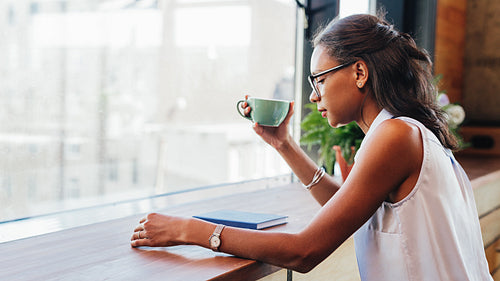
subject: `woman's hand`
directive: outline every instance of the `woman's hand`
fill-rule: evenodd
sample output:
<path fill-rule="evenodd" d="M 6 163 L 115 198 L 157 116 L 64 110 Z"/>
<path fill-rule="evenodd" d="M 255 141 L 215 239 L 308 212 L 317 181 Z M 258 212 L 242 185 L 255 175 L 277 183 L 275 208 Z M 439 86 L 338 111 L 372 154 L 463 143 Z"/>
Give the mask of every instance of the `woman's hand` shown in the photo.
<path fill-rule="evenodd" d="M 294 101 L 292 101 L 287 115 L 283 122 L 278 127 L 274 127 L 262 126 L 257 123 L 254 123 L 254 130 L 264 141 L 272 146 L 276 149 L 279 150 L 283 143 L 290 140 L 291 137 L 289 133 L 288 126 L 292 116 L 294 112 Z M 245 101 L 242 105 L 245 115 L 249 116 L 251 109 Z M 245 99 L 249 98 L 245 95 Z"/>
<path fill-rule="evenodd" d="M 138 226 L 134 230 L 134 232 L 131 238 L 131 247 L 148 246 L 159 247 L 180 245 L 185 243 L 182 238 L 184 236 L 187 219 L 183 218 L 164 215 L 155 213 L 152 213 L 141 219 Z"/>

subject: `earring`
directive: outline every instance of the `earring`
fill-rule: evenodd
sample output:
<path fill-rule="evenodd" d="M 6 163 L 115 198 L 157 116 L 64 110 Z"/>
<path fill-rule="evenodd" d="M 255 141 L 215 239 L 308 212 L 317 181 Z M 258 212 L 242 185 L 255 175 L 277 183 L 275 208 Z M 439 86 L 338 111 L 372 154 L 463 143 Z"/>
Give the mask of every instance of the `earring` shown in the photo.
<path fill-rule="evenodd" d="M 363 85 L 362 82 L 358 82 L 357 84 L 360 89 Z"/>

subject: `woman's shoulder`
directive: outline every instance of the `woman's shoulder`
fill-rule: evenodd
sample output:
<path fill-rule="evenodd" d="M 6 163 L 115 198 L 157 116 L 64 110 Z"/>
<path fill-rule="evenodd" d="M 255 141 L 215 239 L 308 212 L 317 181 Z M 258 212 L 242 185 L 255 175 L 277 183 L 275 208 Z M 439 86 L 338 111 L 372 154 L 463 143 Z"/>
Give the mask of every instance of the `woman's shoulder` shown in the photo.
<path fill-rule="evenodd" d="M 406 121 L 402 119 L 395 118 L 391 118 L 384 121 L 375 129 L 385 132 L 383 133 L 389 133 L 393 136 L 400 138 L 404 138 L 405 136 L 410 137 L 420 137 L 420 131 L 419 127 L 415 124 L 411 122 Z"/>
<path fill-rule="evenodd" d="M 379 190 L 384 200 L 388 199 L 392 202 L 397 202 L 410 193 L 416 182 L 419 176 L 421 166 L 423 162 L 423 143 L 420 131 L 417 125 L 398 119 L 387 119 L 376 125 L 375 126 L 367 139 L 363 143 L 352 171 L 353 177 L 352 181 L 363 186 L 369 185 L 371 189 Z"/>
<path fill-rule="evenodd" d="M 421 137 L 421 133 L 419 127 L 415 124 L 399 119 L 394 118 L 392 119 L 388 119 L 380 123 L 375 129 L 373 133 L 373 139 L 384 142 L 391 143 L 399 143 L 403 146 L 403 142 L 411 142 L 418 141 Z"/>
<path fill-rule="evenodd" d="M 417 125 L 398 119 L 387 119 L 379 124 L 372 133 L 369 140 L 367 140 L 366 147 L 367 151 L 381 150 L 387 157 L 400 159 L 401 158 L 408 158 L 419 159 L 423 152 L 423 145 L 421 131 Z"/>

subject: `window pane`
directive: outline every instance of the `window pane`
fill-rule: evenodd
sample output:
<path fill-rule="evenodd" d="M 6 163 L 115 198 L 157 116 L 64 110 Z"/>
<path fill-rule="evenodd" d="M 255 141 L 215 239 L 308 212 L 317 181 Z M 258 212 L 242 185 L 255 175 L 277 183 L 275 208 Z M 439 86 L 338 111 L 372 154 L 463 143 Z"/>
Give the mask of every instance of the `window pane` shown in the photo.
<path fill-rule="evenodd" d="M 366 13 L 371 13 L 375 4 L 376 0 L 340 0 L 339 3 L 339 17 L 345 17 L 353 14 Z"/>
<path fill-rule="evenodd" d="M 295 2 L 278 0 L 256 1 L 235 1 L 77 0 L 57 1 L 11 0 L 0 2 L 0 28 L 2 35 L 0 42 L 0 98 L 2 106 L 0 113 L 0 221 L 136 198 L 185 190 L 196 187 L 282 175 L 291 172 L 277 153 L 255 135 L 250 122 L 237 115 L 235 103 L 246 94 L 263 97 L 293 99 L 294 50 L 295 42 Z"/>

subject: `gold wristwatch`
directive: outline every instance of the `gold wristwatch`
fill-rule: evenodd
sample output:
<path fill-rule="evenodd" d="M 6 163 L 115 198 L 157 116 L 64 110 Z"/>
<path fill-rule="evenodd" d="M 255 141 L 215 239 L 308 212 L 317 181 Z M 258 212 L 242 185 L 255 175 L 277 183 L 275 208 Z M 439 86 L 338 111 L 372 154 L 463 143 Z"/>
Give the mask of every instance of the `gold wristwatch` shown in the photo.
<path fill-rule="evenodd" d="M 209 239 L 209 243 L 212 250 L 218 252 L 221 243 L 220 234 L 225 226 L 226 225 L 218 224 L 213 233 L 210 237 Z"/>

